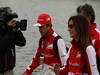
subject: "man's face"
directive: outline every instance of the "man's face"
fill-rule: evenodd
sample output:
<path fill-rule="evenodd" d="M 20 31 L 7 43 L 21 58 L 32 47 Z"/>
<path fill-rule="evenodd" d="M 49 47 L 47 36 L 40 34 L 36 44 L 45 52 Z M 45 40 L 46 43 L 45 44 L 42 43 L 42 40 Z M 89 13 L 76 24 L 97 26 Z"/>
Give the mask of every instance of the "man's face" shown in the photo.
<path fill-rule="evenodd" d="M 76 38 L 77 36 L 77 32 L 75 28 L 75 26 L 72 20 L 70 20 L 68 26 L 68 30 L 71 38 Z"/>
<path fill-rule="evenodd" d="M 46 26 L 39 27 L 39 31 L 41 35 L 42 36 L 46 34 L 49 29 L 49 27 L 45 25 Z"/>

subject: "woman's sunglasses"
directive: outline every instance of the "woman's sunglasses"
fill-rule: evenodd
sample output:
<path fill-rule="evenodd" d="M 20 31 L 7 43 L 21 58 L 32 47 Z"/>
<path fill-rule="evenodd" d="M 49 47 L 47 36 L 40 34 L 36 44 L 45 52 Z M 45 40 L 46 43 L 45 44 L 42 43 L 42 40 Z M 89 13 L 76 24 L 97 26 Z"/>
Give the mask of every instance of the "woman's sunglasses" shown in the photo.
<path fill-rule="evenodd" d="M 72 29 L 74 26 L 74 24 L 68 24 L 68 28 Z"/>

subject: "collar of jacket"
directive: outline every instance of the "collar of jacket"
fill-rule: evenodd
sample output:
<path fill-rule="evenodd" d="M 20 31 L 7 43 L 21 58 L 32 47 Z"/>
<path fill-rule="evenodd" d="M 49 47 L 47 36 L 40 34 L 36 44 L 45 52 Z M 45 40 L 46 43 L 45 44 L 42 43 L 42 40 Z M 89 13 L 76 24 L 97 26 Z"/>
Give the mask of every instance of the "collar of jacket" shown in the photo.
<path fill-rule="evenodd" d="M 96 30 L 96 23 L 89 25 L 89 30 L 90 36 L 92 40 L 97 39 L 98 39 L 99 34 Z"/>
<path fill-rule="evenodd" d="M 41 47 L 46 48 L 48 41 L 51 37 L 54 32 L 53 29 L 49 29 L 47 33 L 43 36 L 40 38 L 39 43 L 39 47 L 41 48 L 43 48 Z"/>
<path fill-rule="evenodd" d="M 96 23 L 91 24 L 89 25 L 89 29 L 90 31 L 95 30 L 96 26 Z"/>

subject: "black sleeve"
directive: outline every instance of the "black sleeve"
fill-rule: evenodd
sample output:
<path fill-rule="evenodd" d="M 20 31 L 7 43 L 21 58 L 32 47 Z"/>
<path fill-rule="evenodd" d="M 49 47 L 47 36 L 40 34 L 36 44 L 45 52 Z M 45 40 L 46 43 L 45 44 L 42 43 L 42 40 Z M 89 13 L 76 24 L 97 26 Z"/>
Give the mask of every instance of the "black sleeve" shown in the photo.
<path fill-rule="evenodd" d="M 12 37 L 13 36 L 9 34 L 11 33 L 5 29 L 0 28 L 0 50 L 4 49 L 2 50 L 7 49 L 8 49 L 10 44 L 11 44 L 12 40 L 11 36 Z"/>
<path fill-rule="evenodd" d="M 8 30 L 4 30 L 0 29 L 0 53 L 1 51 L 4 52 L 2 51 L 6 52 L 4 51 L 9 50 L 13 48 L 14 50 L 15 46 L 15 45 L 20 46 L 25 46 L 26 42 L 25 38 L 22 33 L 21 31 L 16 31 Z"/>
<path fill-rule="evenodd" d="M 25 46 L 26 42 L 26 40 L 23 34 L 19 29 L 18 31 L 13 32 L 15 33 L 15 44 L 18 46 Z"/>

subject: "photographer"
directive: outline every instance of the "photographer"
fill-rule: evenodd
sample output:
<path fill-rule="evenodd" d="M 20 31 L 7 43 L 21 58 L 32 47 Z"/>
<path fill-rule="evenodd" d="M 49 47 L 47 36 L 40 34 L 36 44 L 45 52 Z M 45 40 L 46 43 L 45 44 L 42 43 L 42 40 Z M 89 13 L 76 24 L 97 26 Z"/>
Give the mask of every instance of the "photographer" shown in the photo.
<path fill-rule="evenodd" d="M 11 8 L 9 7 L 1 7 L 0 10 L 0 75 L 13 75 L 13 69 L 15 66 L 16 60 L 15 45 L 20 46 L 25 46 L 26 42 L 25 38 L 20 30 L 20 28 L 16 27 L 17 23 L 17 21 L 12 19 L 15 18 L 11 16 L 13 15 Z M 11 17 L 13 18 L 10 18 Z"/>

